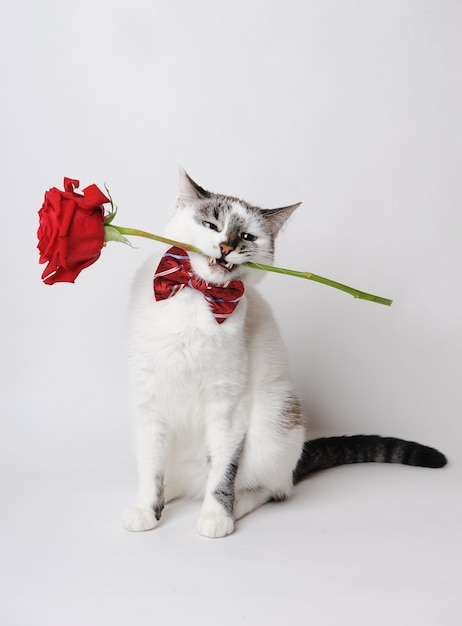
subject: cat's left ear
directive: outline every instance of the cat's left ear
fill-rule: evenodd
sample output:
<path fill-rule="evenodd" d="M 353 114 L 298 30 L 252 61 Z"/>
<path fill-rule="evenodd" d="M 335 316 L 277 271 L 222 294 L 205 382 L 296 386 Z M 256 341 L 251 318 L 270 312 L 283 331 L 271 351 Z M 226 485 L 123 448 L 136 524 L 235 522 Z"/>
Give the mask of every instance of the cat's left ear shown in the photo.
<path fill-rule="evenodd" d="M 179 167 L 179 189 L 178 202 L 179 206 L 189 202 L 211 197 L 211 193 L 205 190 L 190 177 L 182 167 Z"/>
<path fill-rule="evenodd" d="M 261 212 L 265 218 L 268 222 L 270 226 L 273 236 L 276 237 L 280 230 L 287 220 L 292 214 L 301 204 L 301 202 L 292 205 L 275 209 L 262 209 Z"/>

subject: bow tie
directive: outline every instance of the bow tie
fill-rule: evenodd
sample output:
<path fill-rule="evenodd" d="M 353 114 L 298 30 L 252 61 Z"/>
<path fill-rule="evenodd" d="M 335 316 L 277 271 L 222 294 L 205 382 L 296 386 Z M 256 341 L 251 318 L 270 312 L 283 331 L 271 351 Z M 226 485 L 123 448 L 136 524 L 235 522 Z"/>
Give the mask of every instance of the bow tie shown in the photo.
<path fill-rule="evenodd" d="M 217 323 L 221 324 L 229 317 L 238 304 L 244 292 L 244 284 L 239 280 L 229 281 L 220 286 L 213 285 L 194 276 L 189 257 L 185 251 L 176 247 L 171 247 L 163 256 L 156 270 L 153 281 L 154 293 L 156 301 L 167 299 L 174 296 L 185 287 L 190 287 L 202 292 L 211 309 Z"/>

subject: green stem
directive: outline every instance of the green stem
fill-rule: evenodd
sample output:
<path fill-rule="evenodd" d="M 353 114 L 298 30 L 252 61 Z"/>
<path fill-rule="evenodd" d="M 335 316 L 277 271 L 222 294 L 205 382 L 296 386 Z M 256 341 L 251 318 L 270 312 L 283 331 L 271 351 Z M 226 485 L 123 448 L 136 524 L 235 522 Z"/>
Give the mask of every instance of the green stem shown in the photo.
<path fill-rule="evenodd" d="M 389 306 L 392 304 L 393 300 L 363 292 L 358 290 L 321 276 L 308 272 L 304 272 L 272 266 L 247 262 L 246 266 L 261 270 L 293 276 L 310 280 L 332 287 L 350 294 L 355 298 L 366 300 Z M 201 250 L 191 245 L 160 236 L 141 230 L 116 226 L 112 224 L 110 225 L 122 234 L 147 238 L 178 247 L 186 251 L 195 252 L 200 254 L 204 254 Z"/>
<path fill-rule="evenodd" d="M 137 236 L 154 240 L 174 246 L 179 247 L 186 251 L 190 251 L 198 253 L 203 254 L 201 250 L 189 244 L 184 243 L 180 242 L 144 231 L 142 230 L 117 226 L 112 224 L 110 225 L 121 233 L 121 234 L 126 235 Z"/>
<path fill-rule="evenodd" d="M 391 306 L 393 301 L 389 299 L 363 292 L 332 280 L 309 272 L 304 272 L 276 267 L 251 263 L 245 264 L 254 268 L 272 272 L 285 274 L 318 282 L 345 292 L 356 298 L 370 301 L 389 306 Z"/>

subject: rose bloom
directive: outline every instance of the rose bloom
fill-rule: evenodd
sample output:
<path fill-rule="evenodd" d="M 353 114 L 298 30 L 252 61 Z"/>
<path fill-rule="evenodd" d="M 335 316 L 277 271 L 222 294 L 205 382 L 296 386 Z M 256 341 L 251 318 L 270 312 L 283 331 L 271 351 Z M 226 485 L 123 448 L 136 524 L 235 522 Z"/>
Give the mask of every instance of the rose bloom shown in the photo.
<path fill-rule="evenodd" d="M 42 278 L 46 284 L 53 284 L 57 282 L 74 282 L 79 273 L 98 259 L 104 244 L 104 209 L 102 205 L 111 201 L 94 185 L 85 188 L 81 194 L 74 191 L 79 185 L 80 181 L 64 178 L 64 191 L 53 188 L 46 192 L 43 204 L 39 212 L 38 247 L 40 254 L 39 263 L 48 263 L 42 274 Z"/>

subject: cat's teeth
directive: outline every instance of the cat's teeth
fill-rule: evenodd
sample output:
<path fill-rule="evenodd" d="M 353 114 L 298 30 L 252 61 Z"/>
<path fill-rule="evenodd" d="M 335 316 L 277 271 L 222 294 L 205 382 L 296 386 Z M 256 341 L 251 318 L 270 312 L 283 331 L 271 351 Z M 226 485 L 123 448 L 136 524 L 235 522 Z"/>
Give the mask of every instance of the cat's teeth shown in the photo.
<path fill-rule="evenodd" d="M 214 257 L 209 257 L 209 265 L 212 266 L 219 264 L 218 259 L 217 259 Z M 220 264 L 221 266 L 227 268 L 225 269 L 231 270 L 234 266 L 233 264 L 229 262 L 227 263 L 220 262 Z"/>

